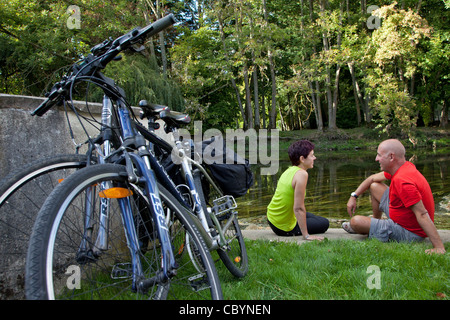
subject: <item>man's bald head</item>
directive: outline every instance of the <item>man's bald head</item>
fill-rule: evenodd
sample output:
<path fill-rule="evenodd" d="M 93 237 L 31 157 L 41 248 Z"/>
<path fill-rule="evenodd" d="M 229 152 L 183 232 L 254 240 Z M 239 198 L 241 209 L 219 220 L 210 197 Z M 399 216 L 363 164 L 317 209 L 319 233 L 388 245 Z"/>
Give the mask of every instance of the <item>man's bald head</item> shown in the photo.
<path fill-rule="evenodd" d="M 405 159 L 406 150 L 402 143 L 399 140 L 395 139 L 390 139 L 383 141 L 379 146 L 380 150 L 384 151 L 384 153 L 391 153 L 395 155 L 399 160 Z"/>
<path fill-rule="evenodd" d="M 395 139 L 384 140 L 378 147 L 377 156 L 375 160 L 379 162 L 381 170 L 389 173 L 392 175 L 406 162 L 405 155 L 406 152 L 404 147 L 400 141 Z"/>

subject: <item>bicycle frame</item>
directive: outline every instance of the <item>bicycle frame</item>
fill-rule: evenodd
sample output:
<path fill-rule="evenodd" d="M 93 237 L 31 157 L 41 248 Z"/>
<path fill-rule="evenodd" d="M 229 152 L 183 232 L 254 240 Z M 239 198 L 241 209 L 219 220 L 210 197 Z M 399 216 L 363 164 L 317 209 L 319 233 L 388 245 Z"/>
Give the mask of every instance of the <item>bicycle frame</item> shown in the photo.
<path fill-rule="evenodd" d="M 155 175 L 150 165 L 149 154 L 145 146 L 140 141 L 139 133 L 135 130 L 128 109 L 121 99 L 115 101 L 118 107 L 116 114 L 121 127 L 122 146 L 119 151 L 123 154 L 127 169 L 129 181 L 133 183 L 141 182 L 144 186 L 143 191 L 150 204 L 150 211 L 153 217 L 162 249 L 162 271 L 153 279 L 143 281 L 144 277 L 139 255 L 137 254 L 140 250 L 137 233 L 135 229 L 130 198 L 126 197 L 117 199 L 121 211 L 128 247 L 131 253 L 133 274 L 132 285 L 134 290 L 146 291 L 148 287 L 156 283 L 164 282 L 175 274 L 177 266 L 173 252 L 169 231 L 166 223 Z M 98 235 L 94 246 L 90 249 L 88 242 L 92 229 L 92 209 L 91 199 L 94 194 L 95 186 L 88 188 L 87 193 L 85 210 L 86 215 L 85 222 L 85 238 L 81 244 L 77 255 L 78 259 L 93 258 L 89 256 L 91 252 L 94 256 L 100 256 L 101 252 L 107 249 L 108 221 L 110 199 L 102 198 L 99 205 L 100 211 Z M 106 94 L 103 99 L 102 120 L 102 132 L 110 129 L 112 124 L 113 104 L 110 98 Z M 111 144 L 107 133 L 103 142 L 103 153 L 97 144 L 95 148 L 99 154 L 99 163 L 107 163 L 111 154 Z M 140 155 L 127 152 L 127 146 L 138 150 Z M 108 188 L 105 182 L 99 187 L 103 190 Z M 138 175 L 134 173 L 135 168 Z"/>
<path fill-rule="evenodd" d="M 223 235 L 231 225 L 233 221 L 229 219 L 228 223 L 222 228 L 214 212 L 208 213 L 203 210 L 194 181 L 192 167 L 194 166 L 196 170 L 200 170 L 219 194 L 223 193 L 201 164 L 187 156 L 180 140 L 177 138 L 176 129 L 173 129 L 175 140 L 175 147 L 169 144 L 151 132 L 140 126 L 137 126 L 137 130 L 153 145 L 157 145 L 167 152 L 172 154 L 174 147 L 177 156 L 180 162 L 184 180 L 188 187 L 194 203 L 194 213 L 193 220 L 210 250 L 216 250 L 227 245 L 227 241 Z M 152 154 L 150 158 L 152 161 L 152 166 L 159 181 L 177 198 L 181 197 L 180 192 L 174 186 L 173 182 L 159 162 L 158 163 Z M 209 214 L 219 234 L 214 237 L 211 234 L 209 226 L 205 214 Z M 228 211 L 237 207 L 233 197 L 225 196 L 232 199 L 232 205 L 228 207 Z M 179 201 L 185 203 L 184 198 Z"/>
<path fill-rule="evenodd" d="M 178 150 L 181 161 L 181 166 L 185 181 L 189 188 L 194 201 L 194 211 L 203 228 L 202 228 L 207 234 L 206 240 L 210 250 L 216 250 L 220 247 L 226 246 L 227 244 L 224 234 L 231 225 L 233 219 L 229 219 L 228 223 L 222 228 L 214 212 L 204 212 L 194 181 L 192 166 L 195 166 L 196 170 L 200 170 L 208 180 L 213 187 L 217 190 L 220 195 L 222 193 L 213 180 L 201 164 L 187 156 L 180 140 L 176 138 L 176 147 Z M 209 225 L 206 218 L 206 214 L 209 214 L 218 231 L 217 236 L 213 237 L 211 234 Z M 234 205 L 228 209 L 233 209 L 237 207 L 233 198 Z"/>

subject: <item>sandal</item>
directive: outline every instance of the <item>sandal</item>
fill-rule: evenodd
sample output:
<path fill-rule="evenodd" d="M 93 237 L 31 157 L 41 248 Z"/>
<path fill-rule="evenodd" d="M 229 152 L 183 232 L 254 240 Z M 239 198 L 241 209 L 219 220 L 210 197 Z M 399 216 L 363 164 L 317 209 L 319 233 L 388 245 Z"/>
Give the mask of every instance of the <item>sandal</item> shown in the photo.
<path fill-rule="evenodd" d="M 342 223 L 342 228 L 347 232 L 351 234 L 356 234 L 356 232 L 351 228 L 350 223 L 351 222 L 346 222 Z"/>

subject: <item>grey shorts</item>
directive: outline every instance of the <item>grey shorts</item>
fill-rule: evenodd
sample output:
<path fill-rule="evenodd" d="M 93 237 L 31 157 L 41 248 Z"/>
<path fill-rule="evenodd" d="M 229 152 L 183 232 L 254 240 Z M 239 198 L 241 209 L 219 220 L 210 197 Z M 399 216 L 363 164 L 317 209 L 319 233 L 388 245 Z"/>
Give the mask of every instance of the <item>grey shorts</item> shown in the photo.
<path fill-rule="evenodd" d="M 382 197 L 379 206 L 380 210 L 384 212 L 388 218 L 387 220 L 383 219 L 379 219 L 371 218 L 371 224 L 369 234 L 369 238 L 376 238 L 381 241 L 386 242 L 390 240 L 401 242 L 416 242 L 421 241 L 425 238 L 419 236 L 414 233 L 407 230 L 402 227 L 389 218 L 389 188 L 387 188 Z"/>
<path fill-rule="evenodd" d="M 409 231 L 397 224 L 389 218 L 389 188 L 387 188 L 380 200 L 380 210 L 384 212 L 388 218 L 387 220 L 382 219 L 382 220 L 373 218 L 370 222 L 369 238 L 375 238 L 381 241 L 386 242 L 390 240 L 401 242 L 408 242 L 421 241 L 424 239 L 411 231 Z"/>
<path fill-rule="evenodd" d="M 381 199 L 380 202 L 379 209 L 386 214 L 386 215 L 389 219 L 389 187 L 388 187 L 383 194 Z"/>
<path fill-rule="evenodd" d="M 391 241 L 404 242 L 419 242 L 425 239 L 421 237 L 412 232 L 405 229 L 390 219 L 379 219 L 371 218 L 371 222 L 369 234 L 369 238 L 375 238 L 383 242 Z"/>

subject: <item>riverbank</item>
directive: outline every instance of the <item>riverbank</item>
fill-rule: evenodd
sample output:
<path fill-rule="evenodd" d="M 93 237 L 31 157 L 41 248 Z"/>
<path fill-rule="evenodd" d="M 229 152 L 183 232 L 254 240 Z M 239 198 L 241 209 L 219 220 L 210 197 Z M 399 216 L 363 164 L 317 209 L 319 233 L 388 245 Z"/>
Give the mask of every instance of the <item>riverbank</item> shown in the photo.
<path fill-rule="evenodd" d="M 335 131 L 324 130 L 322 133 L 314 129 L 310 129 L 291 131 L 280 131 L 280 152 L 285 151 L 293 141 L 301 139 L 308 139 L 314 143 L 318 152 L 325 151 L 340 151 L 363 150 L 376 150 L 379 143 L 384 140 L 389 138 L 386 133 L 382 133 L 372 128 L 364 127 L 349 129 L 338 129 Z M 426 127 L 422 127 L 415 130 L 415 138 L 411 140 L 407 138 L 398 137 L 402 142 L 407 150 L 420 149 L 431 149 L 437 152 L 448 150 L 450 143 L 450 128 Z"/>

